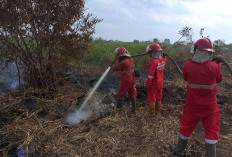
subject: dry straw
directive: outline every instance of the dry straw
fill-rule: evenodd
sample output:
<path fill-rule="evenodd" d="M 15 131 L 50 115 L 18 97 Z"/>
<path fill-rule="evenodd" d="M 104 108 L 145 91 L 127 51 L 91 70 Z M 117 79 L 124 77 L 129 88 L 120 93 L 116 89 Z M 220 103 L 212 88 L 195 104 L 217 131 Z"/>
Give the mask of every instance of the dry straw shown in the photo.
<path fill-rule="evenodd" d="M 184 104 L 184 82 L 176 83 L 178 82 L 164 81 L 164 103 L 161 112 L 163 116 L 156 116 L 150 117 L 146 97 L 146 88 L 143 86 L 137 86 L 139 93 L 136 114 L 130 114 L 130 105 L 124 105 L 122 112 L 113 110 L 103 115 L 98 115 L 82 122 L 75 126 L 69 127 L 64 126 L 63 121 L 63 115 L 66 103 L 69 102 L 69 107 L 79 102 L 84 93 L 82 90 L 75 90 L 71 88 L 67 90 L 58 90 L 55 94 L 40 92 L 36 92 L 31 89 L 25 90 L 22 94 L 15 92 L 1 97 L 0 109 L 2 118 L 5 123 L 1 124 L 0 135 L 0 152 L 1 156 L 15 156 L 19 147 L 23 145 L 27 150 L 32 146 L 34 150 L 32 153 L 26 152 L 29 156 L 72 156 L 70 157 L 79 156 L 162 156 L 166 157 L 170 156 L 169 145 L 177 142 L 177 135 L 180 124 L 180 119 Z M 192 156 L 200 156 L 204 155 L 204 136 L 203 131 L 194 132 L 185 154 Z M 228 135 L 223 135 L 224 144 L 229 145 Z M 24 106 L 26 102 L 35 106 L 30 109 Z M 218 147 L 226 154 L 230 154 L 227 149 Z M 178 97 L 176 93 L 182 93 L 183 95 Z M 169 99 L 165 99 L 168 95 Z"/>

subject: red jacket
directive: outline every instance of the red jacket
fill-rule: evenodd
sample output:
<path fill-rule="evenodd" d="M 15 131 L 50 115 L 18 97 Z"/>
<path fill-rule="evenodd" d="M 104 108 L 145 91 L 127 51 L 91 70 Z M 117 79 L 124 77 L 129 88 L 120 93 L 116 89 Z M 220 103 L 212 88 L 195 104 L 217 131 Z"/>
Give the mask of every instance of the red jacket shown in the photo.
<path fill-rule="evenodd" d="M 112 67 L 112 70 L 115 71 L 120 71 L 121 73 L 121 83 L 124 82 L 135 84 L 136 81 L 135 76 L 134 68 L 135 68 L 134 60 L 130 57 L 127 57 L 123 60 L 118 62 L 120 63 L 116 66 Z"/>
<path fill-rule="evenodd" d="M 153 59 L 149 64 L 148 74 L 148 78 L 146 84 L 147 86 L 151 86 L 151 85 L 155 87 L 163 87 L 163 77 L 164 79 L 163 73 L 165 68 L 165 64 L 167 61 L 166 56 L 161 59 Z"/>
<path fill-rule="evenodd" d="M 216 83 L 218 83 L 222 81 L 221 67 L 220 64 L 217 64 L 212 62 L 208 62 L 201 64 L 192 61 L 188 61 L 185 65 L 183 72 L 183 79 L 187 81 L 187 95 L 186 106 L 188 106 L 192 108 L 206 107 L 207 108 L 209 107 L 213 109 L 219 108 L 217 106 L 217 96 L 216 98 L 217 92 L 217 87 Z"/>

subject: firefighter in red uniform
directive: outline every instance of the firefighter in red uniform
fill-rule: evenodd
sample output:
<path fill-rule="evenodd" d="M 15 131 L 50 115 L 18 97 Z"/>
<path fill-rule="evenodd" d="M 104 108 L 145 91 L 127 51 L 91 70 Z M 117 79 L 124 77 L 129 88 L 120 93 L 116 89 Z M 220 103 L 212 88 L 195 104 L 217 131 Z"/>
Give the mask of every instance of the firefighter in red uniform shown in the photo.
<path fill-rule="evenodd" d="M 207 157 L 216 157 L 216 143 L 218 142 L 219 136 L 220 111 L 218 106 L 216 97 L 217 93 L 217 83 L 222 81 L 221 67 L 219 63 L 220 63 L 220 57 L 215 57 L 216 63 L 211 62 L 213 55 L 213 46 L 209 38 L 202 38 L 197 41 L 194 46 L 194 55 L 191 62 L 190 60 L 185 64 L 183 72 L 183 78 L 187 83 L 187 97 L 186 102 L 181 120 L 181 125 L 179 133 L 179 140 L 176 146 L 171 145 L 171 151 L 175 153 L 177 156 L 181 156 L 193 131 L 201 119 L 204 129 L 205 134 L 206 152 Z"/>
<path fill-rule="evenodd" d="M 123 47 L 120 47 L 115 50 L 116 54 L 116 57 L 118 57 L 118 62 L 120 63 L 116 66 L 112 66 L 112 70 L 115 71 L 120 71 L 121 75 L 121 80 L 119 89 L 117 95 L 117 108 L 121 108 L 124 98 L 124 96 L 128 93 L 130 97 L 132 107 L 131 112 L 134 113 L 136 108 L 136 102 L 137 92 L 135 86 L 136 81 L 135 76 L 135 69 L 134 71 L 135 66 L 134 61 L 131 57 L 128 51 Z"/>
<path fill-rule="evenodd" d="M 155 115 L 160 115 L 161 105 L 162 94 L 163 82 L 163 73 L 165 68 L 165 64 L 167 60 L 166 57 L 165 53 L 162 52 L 162 50 L 161 46 L 157 43 L 153 43 L 146 48 L 146 52 L 149 53 L 152 60 L 149 64 L 148 75 L 148 77 L 146 83 L 147 88 L 148 86 L 147 93 L 147 94 L 149 105 L 151 108 L 151 113 L 152 115 L 157 114 Z"/>

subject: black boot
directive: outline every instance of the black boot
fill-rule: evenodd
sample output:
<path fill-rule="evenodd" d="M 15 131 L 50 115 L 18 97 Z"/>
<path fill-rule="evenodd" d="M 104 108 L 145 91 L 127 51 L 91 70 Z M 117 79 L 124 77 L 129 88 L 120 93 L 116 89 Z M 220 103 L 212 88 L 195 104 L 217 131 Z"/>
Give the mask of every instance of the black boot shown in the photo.
<path fill-rule="evenodd" d="M 122 107 L 123 100 L 120 100 L 116 99 L 117 101 L 117 106 L 116 106 L 118 109 Z"/>
<path fill-rule="evenodd" d="M 183 152 L 185 149 L 187 145 L 188 140 L 184 140 L 180 138 L 179 137 L 178 144 L 176 146 L 172 145 L 170 145 L 170 148 L 171 152 L 172 152 L 179 157 L 182 157 L 183 156 Z"/>
<path fill-rule="evenodd" d="M 131 99 L 131 104 L 132 106 L 131 113 L 135 113 L 136 107 L 136 99 Z"/>
<path fill-rule="evenodd" d="M 216 144 L 206 144 L 206 157 L 216 157 Z"/>

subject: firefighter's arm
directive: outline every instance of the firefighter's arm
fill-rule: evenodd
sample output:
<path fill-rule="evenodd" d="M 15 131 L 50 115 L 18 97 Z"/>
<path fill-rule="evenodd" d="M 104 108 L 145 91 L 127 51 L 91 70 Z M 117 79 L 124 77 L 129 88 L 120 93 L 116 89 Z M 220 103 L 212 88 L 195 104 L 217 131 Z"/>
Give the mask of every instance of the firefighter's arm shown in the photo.
<path fill-rule="evenodd" d="M 167 56 L 167 52 L 163 52 L 163 58 L 166 58 Z"/>
<path fill-rule="evenodd" d="M 148 77 L 145 85 L 149 87 L 152 83 L 152 81 L 154 77 L 154 73 L 157 66 L 154 64 L 151 63 L 149 64 Z"/>
<path fill-rule="evenodd" d="M 217 73 L 216 82 L 218 83 L 222 81 L 221 65 L 221 64 L 224 58 L 221 56 L 219 55 L 215 57 L 211 60 L 214 62 L 218 64 L 217 67 Z"/>
<path fill-rule="evenodd" d="M 116 56 L 112 63 L 111 63 L 110 67 L 113 67 L 115 63 L 115 62 L 120 58 Z"/>
<path fill-rule="evenodd" d="M 122 67 L 122 62 L 121 62 L 117 65 L 113 65 L 112 68 L 113 71 L 120 71 Z"/>
<path fill-rule="evenodd" d="M 221 56 L 219 55 L 215 57 L 212 59 L 212 61 L 218 63 L 216 64 L 221 64 L 221 63 L 224 58 Z"/>
<path fill-rule="evenodd" d="M 152 82 L 152 79 L 148 78 L 147 79 L 145 84 L 147 87 L 151 86 Z"/>
<path fill-rule="evenodd" d="M 218 68 L 216 81 L 217 83 L 221 82 L 223 78 L 222 78 L 221 65 L 219 63 Z"/>

